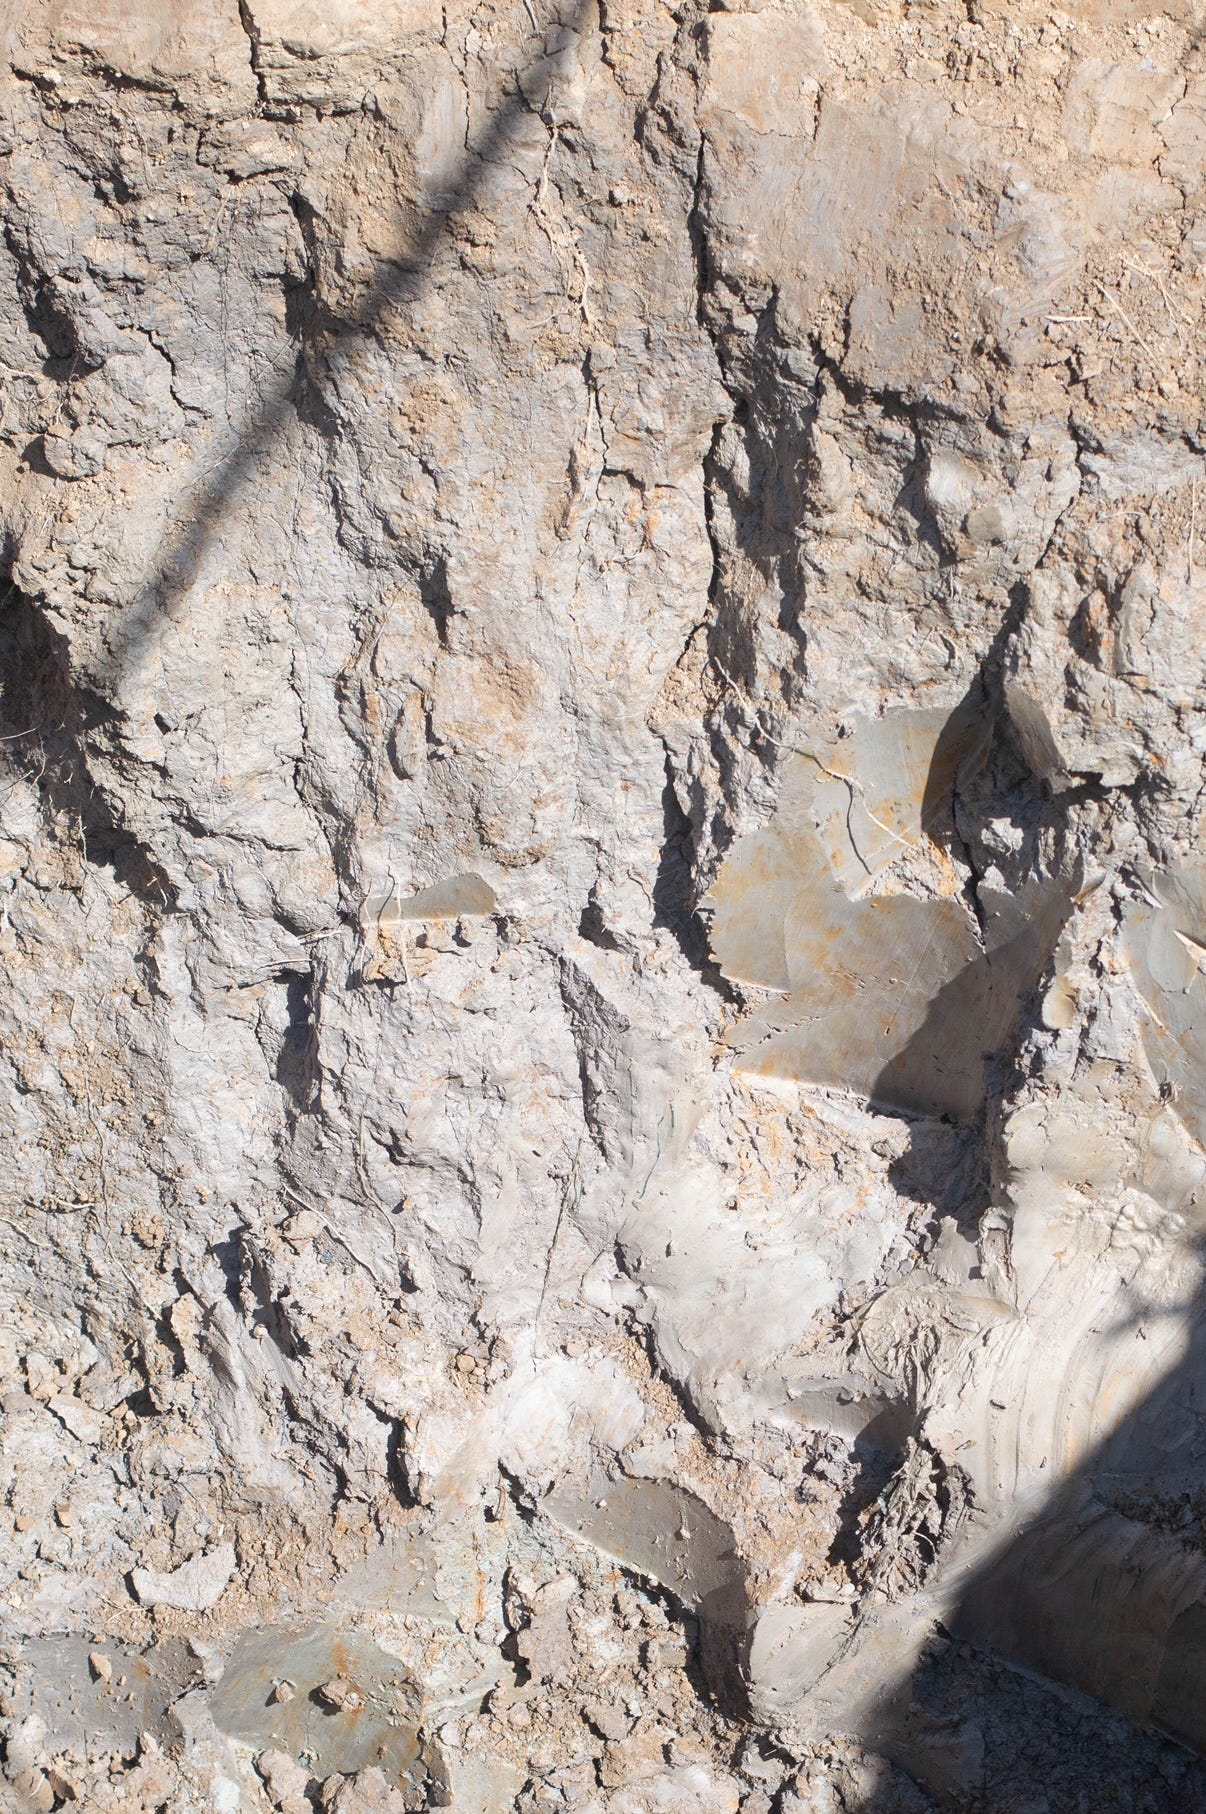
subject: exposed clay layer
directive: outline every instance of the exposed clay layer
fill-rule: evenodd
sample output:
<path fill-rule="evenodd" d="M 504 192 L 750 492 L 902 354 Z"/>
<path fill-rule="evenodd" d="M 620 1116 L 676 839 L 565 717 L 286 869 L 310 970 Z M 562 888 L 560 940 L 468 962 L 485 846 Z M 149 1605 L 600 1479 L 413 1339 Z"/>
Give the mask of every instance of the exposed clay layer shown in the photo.
<path fill-rule="evenodd" d="M 1197 0 L 780 1 L 750 6 L 391 0 L 32 0 L 0 9 L 0 509 L 0 993 L 3 1789 L 19 1808 L 388 1814 L 425 1801 L 471 1814 L 727 1814 L 1204 1807 L 1201 1251 L 1206 1128 L 1201 346 L 1206 70 Z"/>

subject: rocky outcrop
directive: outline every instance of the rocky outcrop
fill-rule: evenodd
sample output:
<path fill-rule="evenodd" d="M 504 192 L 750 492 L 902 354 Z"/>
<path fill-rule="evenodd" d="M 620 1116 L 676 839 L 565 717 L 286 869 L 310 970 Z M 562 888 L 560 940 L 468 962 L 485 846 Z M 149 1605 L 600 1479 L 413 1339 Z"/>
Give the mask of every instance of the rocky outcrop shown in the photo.
<path fill-rule="evenodd" d="M 662 1811 L 1055 1807 L 1183 1808 L 1203 1801 L 1200 1333 L 1205 1122 L 1201 381 L 1206 69 L 1190 0 L 949 5 L 857 0 L 672 10 L 658 1 L 429 7 L 416 0 L 36 0 L 0 11 L 3 604 L 0 1035 L 5 1063 L 3 1576 L 8 1790 L 20 1806 Z"/>

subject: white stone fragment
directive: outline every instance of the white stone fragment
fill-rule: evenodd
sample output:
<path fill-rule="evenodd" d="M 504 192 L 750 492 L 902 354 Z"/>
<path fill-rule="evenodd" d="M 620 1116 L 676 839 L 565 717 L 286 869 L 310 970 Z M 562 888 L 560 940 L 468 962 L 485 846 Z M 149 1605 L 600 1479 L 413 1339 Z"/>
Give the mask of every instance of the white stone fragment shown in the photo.
<path fill-rule="evenodd" d="M 173 1571 L 163 1572 L 138 1567 L 132 1571 L 131 1579 L 140 1604 L 150 1607 L 167 1607 L 191 1611 L 205 1611 L 217 1604 L 235 1571 L 236 1557 L 234 1545 L 224 1542 L 211 1551 L 200 1553 Z"/>

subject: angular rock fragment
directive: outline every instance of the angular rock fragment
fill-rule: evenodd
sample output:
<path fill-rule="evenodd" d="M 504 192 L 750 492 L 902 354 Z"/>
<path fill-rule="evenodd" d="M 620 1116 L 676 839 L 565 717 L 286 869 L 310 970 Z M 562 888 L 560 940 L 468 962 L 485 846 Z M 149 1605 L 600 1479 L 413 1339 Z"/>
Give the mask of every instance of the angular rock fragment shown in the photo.
<path fill-rule="evenodd" d="M 198 1679 L 198 1662 L 185 1643 L 173 1637 L 142 1652 L 113 1642 L 98 1647 L 79 1637 L 60 1636 L 34 1639 L 21 1650 L 15 1702 L 18 1717 L 36 1721 L 51 1756 L 76 1751 L 83 1755 L 131 1753 L 144 1738 L 174 1753 L 182 1732 L 173 1706 Z"/>
<path fill-rule="evenodd" d="M 262 1777 L 275 1806 L 301 1801 L 306 1797 L 310 1773 L 285 1752 L 275 1749 L 266 1749 L 258 1754 L 255 1761 L 257 1770 Z"/>
<path fill-rule="evenodd" d="M 723 972 L 737 981 L 773 990 L 782 998 L 759 1008 L 732 1036 L 740 1068 L 752 1073 L 843 1086 L 887 1107 L 925 1114 L 973 1115 L 984 1098 L 984 1064 L 1007 1044 L 1025 991 L 1038 980 L 1059 938 L 1072 902 L 1057 885 L 1034 886 L 1016 899 L 980 888 L 980 927 L 956 893 L 925 892 L 871 890 L 895 860 L 940 857 L 933 835 L 949 824 L 954 777 L 962 759 L 974 759 L 984 741 L 984 729 L 964 710 L 953 714 L 901 712 L 857 728 L 849 739 L 818 756 L 795 755 L 786 766 L 778 810 L 767 827 L 737 842 L 711 891 L 713 946 Z M 953 878 L 937 877 L 938 887 L 952 888 Z"/>
<path fill-rule="evenodd" d="M 332 1775 L 323 1785 L 319 1804 L 324 1814 L 407 1814 L 408 1810 L 422 1805 L 392 1786 L 380 1769 L 371 1767 L 351 1775 Z"/>
<path fill-rule="evenodd" d="M 314 1693 L 320 1703 L 331 1712 L 356 1712 L 364 1706 L 364 1695 L 357 1685 L 341 1677 L 337 1677 L 316 1686 Z"/>
<path fill-rule="evenodd" d="M 208 1611 L 221 1597 L 236 1569 L 236 1556 L 233 1544 L 223 1543 L 209 1551 L 200 1553 L 173 1571 L 161 1572 L 139 1567 L 132 1571 L 131 1582 L 141 1604 L 150 1607 L 167 1607 L 187 1611 Z"/>
<path fill-rule="evenodd" d="M 1149 900 L 1134 906 L 1127 920 L 1125 948 L 1134 978 L 1147 1010 L 1140 1027 L 1143 1046 L 1158 1086 L 1202 1145 L 1206 1146 L 1206 865 L 1190 861 L 1144 879 Z"/>
<path fill-rule="evenodd" d="M 217 1726 L 243 1743 L 296 1760 L 304 1756 L 313 1777 L 354 1776 L 363 1769 L 381 1768 L 391 1786 L 403 1785 L 409 1794 L 427 1779 L 427 1767 L 420 1754 L 415 1686 L 400 1663 L 365 1635 L 335 1628 L 278 1626 L 242 1635 L 209 1701 Z M 272 1690 L 283 1679 L 295 1690 L 287 1700 L 278 1699 Z"/>
<path fill-rule="evenodd" d="M 443 880 L 408 896 L 373 897 L 366 905 L 366 910 L 376 916 L 378 923 L 383 925 L 399 921 L 443 920 L 485 915 L 494 911 L 497 905 L 495 893 L 480 875 L 468 873 Z"/>

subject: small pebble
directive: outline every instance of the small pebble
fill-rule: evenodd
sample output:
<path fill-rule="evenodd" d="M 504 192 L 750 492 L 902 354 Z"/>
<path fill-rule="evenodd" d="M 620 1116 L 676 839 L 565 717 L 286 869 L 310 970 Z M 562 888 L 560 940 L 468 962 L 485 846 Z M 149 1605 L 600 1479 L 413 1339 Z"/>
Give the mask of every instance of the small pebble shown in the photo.
<path fill-rule="evenodd" d="M 339 1712 L 359 1710 L 364 1704 L 364 1696 L 358 1687 L 340 1678 L 335 1678 L 315 1689 L 321 1703 L 331 1711 Z"/>
<path fill-rule="evenodd" d="M 23 1803 L 33 1814 L 49 1814 L 54 1807 L 55 1795 L 44 1773 L 38 1769 L 31 1769 L 22 1773 L 13 1783 L 13 1787 Z"/>

